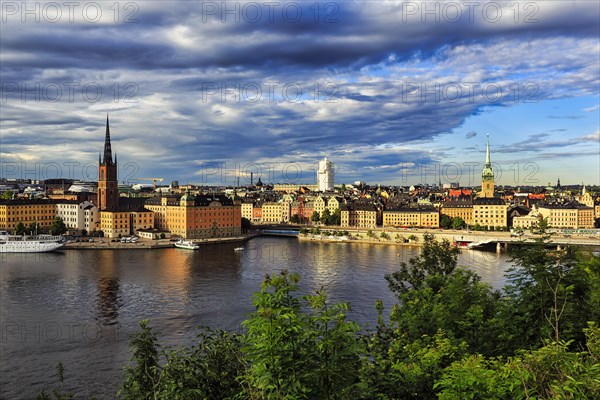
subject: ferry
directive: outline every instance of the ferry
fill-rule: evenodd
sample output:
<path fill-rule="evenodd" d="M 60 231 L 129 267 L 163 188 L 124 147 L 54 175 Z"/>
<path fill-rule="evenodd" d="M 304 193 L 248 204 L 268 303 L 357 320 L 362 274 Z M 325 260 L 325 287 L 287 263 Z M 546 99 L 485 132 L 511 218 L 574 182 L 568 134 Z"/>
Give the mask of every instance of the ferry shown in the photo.
<path fill-rule="evenodd" d="M 44 235 L 28 236 L 11 235 L 6 231 L 0 231 L 0 253 L 27 253 L 50 252 L 58 249 L 64 246 L 63 239 L 61 236 Z"/>
<path fill-rule="evenodd" d="M 182 239 L 174 243 L 175 247 L 184 249 L 193 250 L 199 249 L 201 247 L 197 244 L 193 243 L 193 241 L 185 241 Z"/>

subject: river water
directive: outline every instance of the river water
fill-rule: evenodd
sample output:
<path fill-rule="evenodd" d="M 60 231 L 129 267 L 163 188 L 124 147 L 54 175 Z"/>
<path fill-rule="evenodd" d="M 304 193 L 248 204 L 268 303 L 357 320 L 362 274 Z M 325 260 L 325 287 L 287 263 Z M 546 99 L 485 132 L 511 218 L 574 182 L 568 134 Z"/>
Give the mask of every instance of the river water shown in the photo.
<path fill-rule="evenodd" d="M 99 399 L 115 399 L 123 368 L 129 359 L 128 336 L 136 331 L 140 320 L 147 318 L 158 333 L 161 343 L 169 346 L 190 345 L 194 339 L 198 324 L 240 332 L 240 324 L 253 309 L 251 299 L 266 274 L 286 269 L 301 274 L 300 294 L 308 293 L 323 287 L 331 300 L 349 302 L 353 311 L 348 316 L 367 329 L 376 323 L 375 300 L 382 299 L 388 310 L 396 298 L 387 288 L 384 275 L 397 270 L 399 263 L 417 254 L 419 248 L 366 244 L 301 242 L 294 238 L 272 238 L 262 237 L 246 242 L 244 252 L 234 252 L 235 244 L 206 245 L 197 251 L 174 249 L 148 250 L 72 250 L 43 254 L 0 254 L 0 399 L 32 399 L 43 389 L 48 391 L 58 386 L 55 374 L 56 363 L 62 362 L 65 368 L 65 390 L 76 392 L 76 398 L 87 398 L 92 395 Z M 502 287 L 509 258 L 506 254 L 463 250 L 458 264 L 470 267 L 495 288 Z"/>

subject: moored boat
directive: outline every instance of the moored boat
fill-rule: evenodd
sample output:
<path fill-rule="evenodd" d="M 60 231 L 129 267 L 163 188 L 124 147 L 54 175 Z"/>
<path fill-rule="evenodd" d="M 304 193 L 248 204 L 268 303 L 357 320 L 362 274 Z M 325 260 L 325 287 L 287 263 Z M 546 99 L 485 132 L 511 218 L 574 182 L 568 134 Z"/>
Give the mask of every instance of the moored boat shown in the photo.
<path fill-rule="evenodd" d="M 243 251 L 244 249 L 244 247 L 238 247 L 234 248 L 234 251 Z"/>
<path fill-rule="evenodd" d="M 9 235 L 8 231 L 0 231 L 0 253 L 26 253 L 49 252 L 56 250 L 64 246 L 61 236 L 42 235 L 30 236 Z"/>
<path fill-rule="evenodd" d="M 200 246 L 196 244 L 189 240 L 184 240 L 182 239 L 174 243 L 175 247 L 184 249 L 193 250 L 199 249 Z"/>

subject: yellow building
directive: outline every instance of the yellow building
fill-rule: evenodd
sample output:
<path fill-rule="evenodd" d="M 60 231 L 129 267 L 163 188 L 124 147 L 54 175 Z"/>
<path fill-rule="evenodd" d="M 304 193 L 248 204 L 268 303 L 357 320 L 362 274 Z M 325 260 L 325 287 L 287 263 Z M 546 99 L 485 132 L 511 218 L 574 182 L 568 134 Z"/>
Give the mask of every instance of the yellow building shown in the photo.
<path fill-rule="evenodd" d="M 474 200 L 473 201 L 473 225 L 478 225 L 484 227 L 508 227 L 508 217 L 507 213 L 508 207 L 501 198 L 479 198 Z"/>
<path fill-rule="evenodd" d="M 105 237 L 112 238 L 116 238 L 122 236 L 128 236 L 131 234 L 130 213 L 126 211 L 120 212 L 112 211 L 110 212 L 100 212 L 100 229 L 104 234 Z"/>
<path fill-rule="evenodd" d="M 402 227 L 406 226 L 413 227 L 424 227 L 439 228 L 439 213 L 434 207 L 421 207 L 419 208 L 400 208 L 387 210 L 383 211 L 383 227 Z"/>
<path fill-rule="evenodd" d="M 0 228 L 12 232 L 20 222 L 27 228 L 33 223 L 37 223 L 40 228 L 48 228 L 52 223 L 56 216 L 56 202 L 49 199 L 12 199 L 8 200 L 0 200 Z"/>
<path fill-rule="evenodd" d="M 253 221 L 253 203 L 251 202 L 242 202 L 241 205 L 241 214 L 242 218 L 245 218 L 249 220 L 249 221 Z"/>
<path fill-rule="evenodd" d="M 377 224 L 377 209 L 371 205 L 342 205 L 340 208 L 340 225 L 346 227 L 371 228 L 375 228 Z"/>
<path fill-rule="evenodd" d="M 548 226 L 554 228 L 568 228 L 572 229 L 587 228 L 593 228 L 594 224 L 593 208 L 577 203 L 570 203 L 566 204 L 548 204 L 539 206 L 539 212 L 547 222 Z"/>
<path fill-rule="evenodd" d="M 467 225 L 473 225 L 473 202 L 470 200 L 466 201 L 448 201 L 443 204 L 441 208 L 441 214 L 446 215 L 451 218 L 462 218 Z"/>
<path fill-rule="evenodd" d="M 314 211 L 316 211 L 319 213 L 320 217 L 327 206 L 326 199 L 322 196 L 317 196 L 314 200 L 313 202 L 314 206 Z"/>
<path fill-rule="evenodd" d="M 289 222 L 290 218 L 290 208 L 291 204 L 287 202 L 265 202 L 262 206 L 262 223 L 282 223 Z"/>

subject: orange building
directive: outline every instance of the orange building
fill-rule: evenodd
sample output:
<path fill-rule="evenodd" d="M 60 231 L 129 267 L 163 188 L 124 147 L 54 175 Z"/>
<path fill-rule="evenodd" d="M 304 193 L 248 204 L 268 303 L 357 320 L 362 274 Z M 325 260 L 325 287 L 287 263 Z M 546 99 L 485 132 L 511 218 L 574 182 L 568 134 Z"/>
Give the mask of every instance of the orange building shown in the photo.
<path fill-rule="evenodd" d="M 172 235 L 193 239 L 241 236 L 241 205 L 222 195 L 196 195 L 186 192 L 182 197 L 174 196 L 156 197 L 146 200 L 145 207 L 154 213 L 154 228 L 170 231 Z"/>

